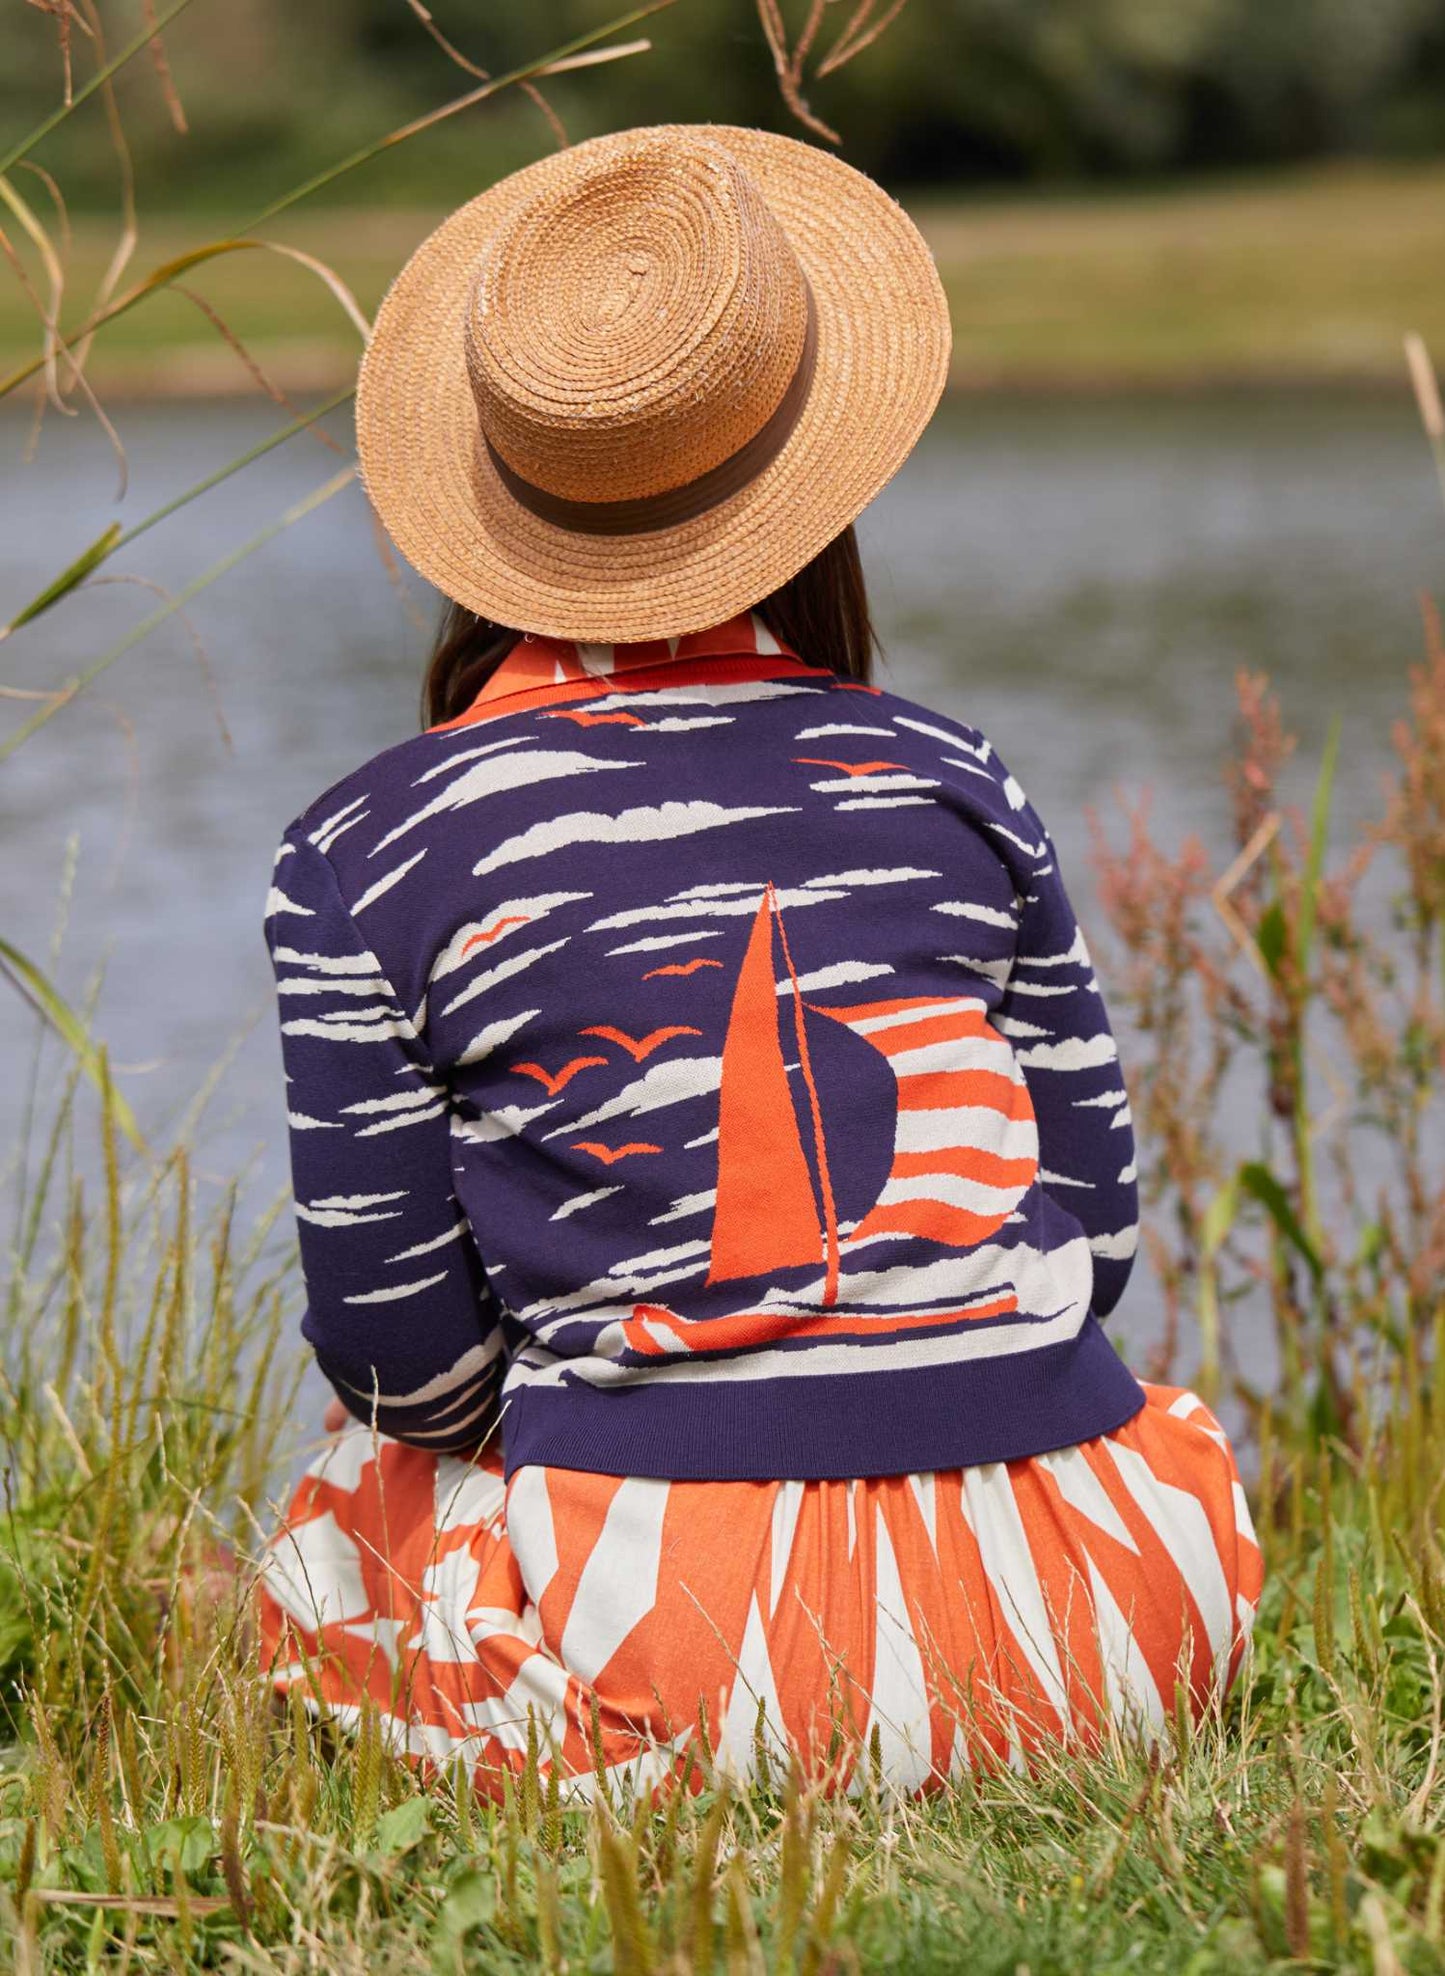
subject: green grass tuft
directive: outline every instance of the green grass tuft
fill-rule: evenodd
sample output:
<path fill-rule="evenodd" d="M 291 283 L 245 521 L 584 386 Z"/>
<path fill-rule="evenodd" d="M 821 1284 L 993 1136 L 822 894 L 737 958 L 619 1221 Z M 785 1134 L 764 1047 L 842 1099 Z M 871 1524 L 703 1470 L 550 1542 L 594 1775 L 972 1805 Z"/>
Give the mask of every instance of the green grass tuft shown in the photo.
<path fill-rule="evenodd" d="M 268 1215 L 244 1231 L 228 1196 L 198 1220 L 186 1159 L 127 1163 L 103 1108 L 97 1186 L 46 1163 L 23 1225 L 55 1231 L 16 1250 L 10 1293 L 15 1360 L 0 1389 L 5 1496 L 0 1528 L 0 1708 L 9 1745 L 0 1777 L 0 1920 L 20 1969 L 491 1970 L 995 1972 L 1341 1970 L 1445 1970 L 1445 1786 L 1441 1773 L 1445 1566 L 1436 1531 L 1441 1425 L 1428 1378 L 1404 1381 L 1366 1456 L 1269 1455 L 1258 1507 L 1270 1568 L 1253 1667 L 1219 1719 L 1190 1729 L 1186 1713 L 1153 1754 L 1121 1742 L 1092 1755 L 1048 1755 L 1031 1774 L 980 1773 L 922 1804 L 897 1800 L 867 1778 L 856 1802 L 826 1802 L 777 1773 L 769 1789 L 568 1808 L 531 1766 L 501 1809 L 479 1800 L 463 1773 L 424 1783 L 382 1746 L 374 1717 L 344 1739 L 275 1704 L 255 1673 L 242 1593 L 212 1566 L 222 1544 L 254 1557 L 295 1388 L 291 1332 L 300 1288 Z M 72 1129 L 77 1080 L 61 1106 Z"/>

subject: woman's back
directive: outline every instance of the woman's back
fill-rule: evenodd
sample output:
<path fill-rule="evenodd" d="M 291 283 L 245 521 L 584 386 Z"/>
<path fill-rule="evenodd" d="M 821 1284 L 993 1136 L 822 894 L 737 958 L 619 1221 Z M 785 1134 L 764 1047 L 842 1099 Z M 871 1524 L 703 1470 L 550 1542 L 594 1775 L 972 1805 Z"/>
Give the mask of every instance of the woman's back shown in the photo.
<path fill-rule="evenodd" d="M 383 754 L 320 798 L 285 838 L 270 926 L 283 1000 L 293 1110 L 314 1122 L 297 1140 L 297 1187 L 313 1298 L 307 1330 L 331 1376 L 380 1401 L 380 1422 L 464 1442 L 494 1398 L 505 1320 L 514 1347 L 503 1421 L 508 1464 L 558 1460 L 618 1474 L 772 1476 L 784 1441 L 790 1475 L 885 1474 L 1030 1454 L 1105 1431 L 1139 1408 L 1140 1393 L 1090 1319 L 1116 1302 L 1135 1242 L 1132 1141 L 1115 1048 L 1045 831 L 981 736 L 784 652 L 754 617 L 690 639 L 618 649 L 527 639 L 463 717 Z M 480 1298 L 475 1238 L 492 1296 Z"/>
<path fill-rule="evenodd" d="M 278 1685 L 353 1722 L 367 1706 L 409 1754 L 466 1761 L 494 1794 L 536 1754 L 571 1786 L 749 1766 L 765 1745 L 845 1784 L 871 1749 L 889 1780 L 916 1789 L 977 1760 L 1168 1719 L 1180 1678 L 1203 1711 L 1240 1664 L 1259 1588 L 1259 1558 L 1224 1434 L 1194 1396 L 1136 1383 L 1098 1325 L 1123 1290 L 1136 1242 L 1132 1128 L 1112 1036 L 1045 830 L 982 736 L 867 685 L 872 630 L 851 524 L 903 462 L 944 388 L 948 308 L 922 237 L 880 189 L 814 147 L 743 129 L 667 127 L 592 140 L 485 189 L 422 242 L 380 309 L 357 387 L 358 458 L 371 500 L 397 546 L 451 601 L 427 685 L 432 727 L 337 784 L 286 833 L 267 925 L 281 1000 L 309 1337 L 353 1425 L 316 1461 L 268 1555 L 261 1638 Z"/>

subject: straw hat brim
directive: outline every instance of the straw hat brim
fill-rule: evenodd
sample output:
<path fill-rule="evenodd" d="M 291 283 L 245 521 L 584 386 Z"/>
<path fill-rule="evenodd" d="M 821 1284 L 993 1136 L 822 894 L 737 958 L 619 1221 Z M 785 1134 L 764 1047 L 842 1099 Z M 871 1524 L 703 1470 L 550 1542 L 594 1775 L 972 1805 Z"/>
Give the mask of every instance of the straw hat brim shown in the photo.
<path fill-rule="evenodd" d="M 574 182 L 580 165 L 635 133 L 592 140 L 526 167 L 457 210 L 416 250 L 383 301 L 360 373 L 357 404 L 358 447 L 364 484 L 383 525 L 409 563 L 444 594 L 482 616 L 528 631 L 594 643 L 678 636 L 726 621 L 786 582 L 868 505 L 903 464 L 931 416 L 946 381 L 951 343 L 947 305 L 932 258 L 911 220 L 874 182 L 833 156 L 789 137 L 729 126 L 685 126 L 678 135 L 707 137 L 727 148 L 758 184 L 808 276 L 815 316 L 816 352 L 807 398 L 790 436 L 758 476 L 702 515 L 657 529 L 622 536 L 559 527 L 519 503 L 478 441 L 477 413 L 465 361 L 464 328 L 478 257 L 523 201 Z"/>

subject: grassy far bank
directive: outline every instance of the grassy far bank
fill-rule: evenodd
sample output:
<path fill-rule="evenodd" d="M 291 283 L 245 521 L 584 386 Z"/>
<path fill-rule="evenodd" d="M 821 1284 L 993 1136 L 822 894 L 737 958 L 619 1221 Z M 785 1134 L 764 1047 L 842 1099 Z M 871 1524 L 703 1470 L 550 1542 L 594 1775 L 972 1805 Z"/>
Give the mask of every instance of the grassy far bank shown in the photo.
<path fill-rule="evenodd" d="M 911 205 L 937 256 L 954 314 L 954 382 L 969 388 L 1184 388 L 1212 384 L 1396 383 L 1402 338 L 1412 328 L 1445 352 L 1445 165 L 1414 168 L 1341 167 L 1246 182 L 1197 183 L 1143 193 L 966 200 L 921 196 Z M 358 338 L 325 288 L 294 261 L 247 253 L 196 269 L 184 284 L 217 309 L 274 381 L 289 390 L 334 389 L 354 371 Z M 105 330 L 93 353 L 91 374 L 100 391 L 191 394 L 253 389 L 244 367 L 192 300 L 173 294 L 152 298 Z M 328 261 L 371 313 L 396 269 L 441 213 L 316 208 L 285 216 L 264 232 Z M 75 223 L 68 321 L 94 289 L 113 246 L 113 233 L 92 217 Z M 170 214 L 145 223 L 136 272 L 222 232 L 213 219 Z M 0 367 L 9 369 L 35 352 L 34 320 L 16 282 L 0 282 Z"/>
<path fill-rule="evenodd" d="M 1234 185 L 1201 185 L 1127 196 L 975 206 L 919 202 L 914 211 L 934 250 L 949 296 L 955 332 L 954 377 L 958 384 L 1109 388 L 1131 385 L 1182 387 L 1214 383 L 1394 382 L 1400 375 L 1400 338 L 1412 328 L 1445 350 L 1445 168 L 1409 172 L 1343 169 Z"/>

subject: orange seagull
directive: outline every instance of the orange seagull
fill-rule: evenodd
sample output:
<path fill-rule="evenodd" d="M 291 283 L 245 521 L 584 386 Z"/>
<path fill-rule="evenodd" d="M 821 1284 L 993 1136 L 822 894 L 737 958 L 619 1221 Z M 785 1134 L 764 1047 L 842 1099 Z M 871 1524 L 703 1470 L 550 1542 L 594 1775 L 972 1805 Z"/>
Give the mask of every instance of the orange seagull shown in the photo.
<path fill-rule="evenodd" d="M 724 964 L 720 961 L 709 957 L 698 957 L 683 963 L 673 963 L 653 969 L 643 975 L 642 980 L 671 976 L 688 977 L 702 968 L 722 968 Z"/>
<path fill-rule="evenodd" d="M 605 1065 L 607 1060 L 598 1056 L 583 1056 L 571 1060 L 553 1074 L 534 1062 L 521 1063 L 511 1066 L 512 1074 L 519 1074 L 534 1078 L 545 1086 L 549 1095 L 555 1096 L 582 1070 L 588 1067 Z"/>
<path fill-rule="evenodd" d="M 624 711 L 597 713 L 580 710 L 555 710 L 544 717 L 565 719 L 584 727 L 605 724 L 625 724 L 631 726 L 647 725 L 638 715 Z"/>
<path fill-rule="evenodd" d="M 618 1147 L 610 1147 L 600 1142 L 585 1141 L 574 1143 L 572 1149 L 590 1154 L 609 1166 L 619 1160 L 632 1155 L 659 1155 L 663 1149 L 654 1144 L 641 1142 L 630 1142 Z"/>
<path fill-rule="evenodd" d="M 617 1043 L 627 1051 L 635 1062 L 641 1062 L 670 1039 L 681 1036 L 700 1036 L 703 1032 L 695 1027 L 683 1026 L 670 1026 L 658 1028 L 641 1038 L 635 1038 L 620 1029 L 610 1026 L 591 1026 L 578 1033 L 585 1036 L 594 1036 Z"/>
<path fill-rule="evenodd" d="M 884 760 L 872 760 L 860 763 L 851 763 L 823 758 L 793 758 L 798 765 L 820 766 L 834 769 L 852 778 L 869 776 L 884 771 L 901 771 L 906 769 L 906 765 Z"/>
<path fill-rule="evenodd" d="M 469 937 L 462 946 L 460 958 L 464 958 L 476 945 L 489 944 L 503 933 L 509 926 L 530 924 L 531 915 L 506 915 L 493 926 L 478 932 Z"/>

